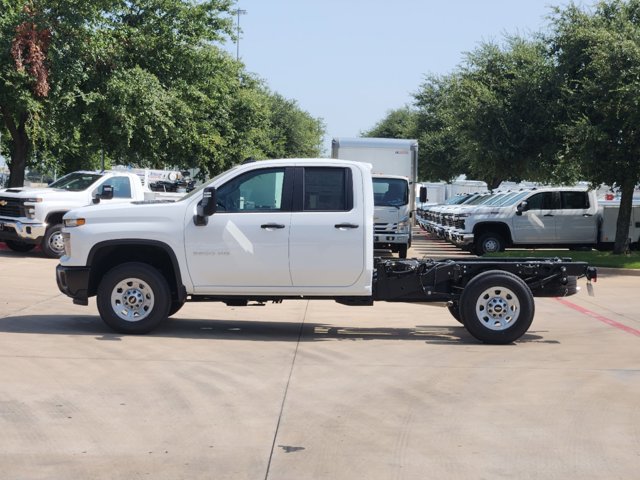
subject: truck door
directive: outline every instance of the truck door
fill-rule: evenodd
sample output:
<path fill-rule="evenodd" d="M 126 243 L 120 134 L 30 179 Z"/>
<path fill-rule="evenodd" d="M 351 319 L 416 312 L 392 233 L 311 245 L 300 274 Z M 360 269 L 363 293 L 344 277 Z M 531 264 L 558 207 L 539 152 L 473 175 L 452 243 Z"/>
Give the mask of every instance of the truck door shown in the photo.
<path fill-rule="evenodd" d="M 354 200 L 354 176 L 351 168 L 337 167 L 317 167 L 297 167 L 294 185 L 294 203 L 291 221 L 290 246 L 290 267 L 294 287 L 344 287 L 353 285 L 361 276 L 365 268 L 365 240 L 364 209 L 361 196 Z"/>
<path fill-rule="evenodd" d="M 249 290 L 253 287 L 274 287 L 291 286 L 288 249 L 291 217 L 291 183 L 293 179 L 293 169 L 283 167 L 257 169 L 246 172 L 228 181 L 217 189 L 217 212 L 208 218 L 208 225 L 198 227 L 191 221 L 187 223 L 185 234 L 185 245 L 191 279 L 199 293 L 210 291 L 220 292 L 220 287 L 245 287 Z"/>
<path fill-rule="evenodd" d="M 597 221 L 595 205 L 590 205 L 589 196 L 588 192 L 584 191 L 572 191 L 568 190 L 560 192 L 560 196 L 561 208 L 556 211 L 556 234 L 558 243 L 595 243 L 597 238 Z"/>
<path fill-rule="evenodd" d="M 525 199 L 527 203 L 527 209 L 520 215 L 513 215 L 513 232 L 512 232 L 514 243 L 525 244 L 554 243 L 556 236 L 556 215 L 558 203 L 557 192 L 537 192 Z"/>
<path fill-rule="evenodd" d="M 133 199 L 131 180 L 128 176 L 112 176 L 107 178 L 96 187 L 92 193 L 92 197 L 97 193 L 101 193 L 104 185 L 109 185 L 113 187 L 113 198 L 103 201 L 111 203 L 127 203 L 132 201 Z"/>

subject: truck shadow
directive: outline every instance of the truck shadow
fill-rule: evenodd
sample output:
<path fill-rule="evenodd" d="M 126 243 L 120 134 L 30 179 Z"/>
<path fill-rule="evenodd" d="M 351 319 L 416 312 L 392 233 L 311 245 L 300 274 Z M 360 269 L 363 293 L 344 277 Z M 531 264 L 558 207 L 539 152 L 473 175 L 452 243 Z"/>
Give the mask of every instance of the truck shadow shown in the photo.
<path fill-rule="evenodd" d="M 436 325 L 418 325 L 412 328 L 376 327 L 346 327 L 330 324 L 246 320 L 195 319 L 171 318 L 146 337 L 189 338 L 203 340 L 212 339 L 230 341 L 234 340 L 267 342 L 276 341 L 285 341 L 298 342 L 375 340 L 420 341 L 430 344 L 444 344 L 459 345 L 480 344 L 462 326 Z M 95 336 L 97 340 L 118 341 L 127 336 L 113 332 L 97 316 L 65 315 L 28 315 L 24 316 L 10 316 L 0 319 L 0 332 L 9 333 L 63 335 L 82 335 Z M 560 343 L 547 340 L 534 332 L 528 332 L 517 342 Z"/>

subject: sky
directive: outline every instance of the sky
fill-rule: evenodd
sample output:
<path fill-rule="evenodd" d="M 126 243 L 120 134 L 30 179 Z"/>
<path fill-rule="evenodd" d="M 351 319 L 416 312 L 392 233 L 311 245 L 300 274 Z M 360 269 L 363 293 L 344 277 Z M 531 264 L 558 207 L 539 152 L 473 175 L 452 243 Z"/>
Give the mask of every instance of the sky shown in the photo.
<path fill-rule="evenodd" d="M 325 122 L 327 133 L 324 143 L 325 154 L 330 153 L 330 142 L 333 137 L 353 137 L 375 126 L 389 111 L 409 104 L 427 75 L 452 73 L 463 61 L 465 53 L 473 50 L 486 41 L 501 42 L 507 34 L 529 35 L 548 28 L 552 6 L 567 6 L 570 0 L 269 0 L 238 0 L 237 7 L 247 12 L 240 16 L 241 35 L 238 54 L 248 70 L 264 80 L 270 89 L 298 103 L 299 107 Z M 224 47 L 235 56 L 238 52 L 236 43 L 229 43 Z"/>

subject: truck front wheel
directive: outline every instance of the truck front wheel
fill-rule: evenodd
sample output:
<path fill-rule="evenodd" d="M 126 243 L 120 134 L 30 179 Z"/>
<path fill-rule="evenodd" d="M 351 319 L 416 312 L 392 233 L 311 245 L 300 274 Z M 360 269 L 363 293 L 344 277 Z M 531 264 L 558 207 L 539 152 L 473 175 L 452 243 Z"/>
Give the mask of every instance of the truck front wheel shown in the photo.
<path fill-rule="evenodd" d="M 489 232 L 481 235 L 476 242 L 475 247 L 475 251 L 477 255 L 483 255 L 487 253 L 494 253 L 504 251 L 505 243 L 503 239 L 499 234 Z"/>
<path fill-rule="evenodd" d="M 535 303 L 530 289 L 522 279 L 508 272 L 494 270 L 481 273 L 470 281 L 463 291 L 460 301 L 460 312 L 464 325 L 472 336 L 484 343 L 493 344 L 506 344 L 514 342 L 527 332 L 532 322 L 535 310 Z"/>
<path fill-rule="evenodd" d="M 62 224 L 55 224 L 47 229 L 42 241 L 42 250 L 45 255 L 50 258 L 60 258 L 64 253 L 64 245 L 62 233 Z"/>
<path fill-rule="evenodd" d="M 399 258 L 406 259 L 407 257 L 408 247 L 406 244 L 398 247 L 398 252 Z"/>
<path fill-rule="evenodd" d="M 138 262 L 123 263 L 107 272 L 100 283 L 97 292 L 97 304 L 100 315 L 104 322 L 117 332 L 131 334 L 143 334 L 151 331 L 167 318 L 171 303 L 171 294 L 166 280 L 158 270 L 146 264 Z"/>

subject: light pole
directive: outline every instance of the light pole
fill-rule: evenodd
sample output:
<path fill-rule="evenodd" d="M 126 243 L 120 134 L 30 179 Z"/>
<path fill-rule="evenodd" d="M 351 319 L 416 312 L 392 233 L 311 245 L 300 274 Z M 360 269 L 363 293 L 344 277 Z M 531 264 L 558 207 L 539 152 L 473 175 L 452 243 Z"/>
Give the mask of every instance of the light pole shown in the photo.
<path fill-rule="evenodd" d="M 247 14 L 247 11 L 243 9 L 237 9 L 236 14 L 237 12 L 237 42 L 236 40 L 237 46 L 237 61 L 239 61 L 239 52 L 240 32 L 240 15 L 244 15 Z"/>

